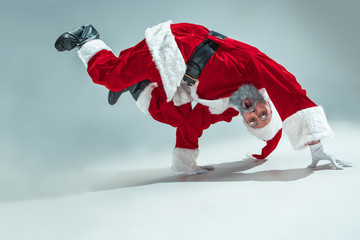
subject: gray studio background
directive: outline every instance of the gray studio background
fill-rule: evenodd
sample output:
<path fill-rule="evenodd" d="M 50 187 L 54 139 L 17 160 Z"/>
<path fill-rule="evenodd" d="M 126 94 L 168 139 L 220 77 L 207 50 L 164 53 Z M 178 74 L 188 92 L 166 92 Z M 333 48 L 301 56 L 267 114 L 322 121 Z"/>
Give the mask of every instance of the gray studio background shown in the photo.
<path fill-rule="evenodd" d="M 175 22 L 191 22 L 200 24 L 229 36 L 257 47 L 292 72 L 314 101 L 325 108 L 330 123 L 359 124 L 360 113 L 356 104 L 360 99 L 359 66 L 360 44 L 359 21 L 359 2 L 355 0 L 339 1 L 294 1 L 244 1 L 240 0 L 206 1 L 173 1 L 169 0 L 133 1 L 106 0 L 102 1 L 84 0 L 1 0 L 0 15 L 1 34 L 0 61 L 1 82 L 0 95 L 0 202 L 35 197 L 59 191 L 57 182 L 75 183 L 86 165 L 111 161 L 131 161 L 127 156 L 140 152 L 156 165 L 156 160 L 151 154 L 158 151 L 168 151 L 170 167 L 171 153 L 175 140 L 175 129 L 156 122 L 138 110 L 132 98 L 126 93 L 114 107 L 107 104 L 107 91 L 104 87 L 93 84 L 75 51 L 63 53 L 56 52 L 53 45 L 60 34 L 82 24 L 92 23 L 100 33 L 102 38 L 113 50 L 116 55 L 122 50 L 132 46 L 142 39 L 146 28 L 171 19 Z M 250 137 L 241 126 L 240 119 L 230 124 L 219 124 L 208 130 L 201 141 L 219 141 L 228 135 L 238 134 L 239 138 Z"/>

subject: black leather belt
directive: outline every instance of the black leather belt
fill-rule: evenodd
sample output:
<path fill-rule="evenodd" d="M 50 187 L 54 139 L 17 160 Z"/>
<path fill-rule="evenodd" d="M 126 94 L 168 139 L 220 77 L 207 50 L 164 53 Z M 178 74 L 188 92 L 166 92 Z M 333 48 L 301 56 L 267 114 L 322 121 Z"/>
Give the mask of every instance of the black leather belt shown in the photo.
<path fill-rule="evenodd" d="M 215 52 L 219 46 L 219 44 L 209 39 L 205 39 L 196 49 L 189 59 L 186 64 L 187 66 L 186 72 L 183 78 L 183 79 L 188 85 L 193 86 L 197 81 L 198 83 L 198 78 L 206 64 Z M 227 37 L 223 35 L 214 31 L 210 31 L 209 35 L 211 35 L 223 40 Z"/>

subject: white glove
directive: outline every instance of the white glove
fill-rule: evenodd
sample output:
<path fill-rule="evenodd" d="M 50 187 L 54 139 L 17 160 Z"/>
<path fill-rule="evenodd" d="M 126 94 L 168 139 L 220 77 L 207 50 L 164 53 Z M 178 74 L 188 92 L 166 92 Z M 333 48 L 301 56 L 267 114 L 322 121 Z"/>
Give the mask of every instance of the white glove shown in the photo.
<path fill-rule="evenodd" d="M 350 167 L 353 165 L 349 162 L 347 162 L 339 159 L 330 152 L 324 149 L 321 143 L 321 142 L 318 143 L 313 145 L 309 145 L 312 157 L 312 163 L 307 167 L 314 168 L 315 168 L 319 161 L 322 160 L 329 160 L 333 166 L 337 169 L 343 169 L 343 167 Z"/>

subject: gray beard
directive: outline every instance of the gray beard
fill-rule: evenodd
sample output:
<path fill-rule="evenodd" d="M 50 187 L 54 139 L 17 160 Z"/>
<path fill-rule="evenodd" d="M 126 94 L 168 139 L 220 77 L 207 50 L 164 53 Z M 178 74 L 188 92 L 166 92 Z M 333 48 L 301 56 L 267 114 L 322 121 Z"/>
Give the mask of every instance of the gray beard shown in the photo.
<path fill-rule="evenodd" d="M 266 102 L 266 101 L 255 86 L 251 84 L 244 84 L 235 92 L 231 95 L 230 99 L 230 103 L 231 103 L 239 109 L 241 113 L 242 114 L 249 111 L 249 109 L 245 109 L 243 106 L 242 102 L 247 98 L 248 98 L 254 101 L 254 103 L 253 107 L 255 107 L 258 102 Z"/>

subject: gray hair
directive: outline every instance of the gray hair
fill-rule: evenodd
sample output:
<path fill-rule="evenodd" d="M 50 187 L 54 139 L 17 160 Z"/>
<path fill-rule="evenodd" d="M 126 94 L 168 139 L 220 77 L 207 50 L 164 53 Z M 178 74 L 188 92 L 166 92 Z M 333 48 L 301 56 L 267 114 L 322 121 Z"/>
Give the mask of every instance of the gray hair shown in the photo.
<path fill-rule="evenodd" d="M 255 86 L 251 84 L 244 84 L 235 92 L 231 95 L 230 99 L 230 103 L 232 104 L 240 110 L 241 114 L 244 112 L 250 111 L 249 109 L 245 109 L 243 106 L 242 102 L 247 98 L 253 99 L 254 103 L 253 108 L 256 106 L 257 102 L 266 102 L 265 98 L 264 98 Z M 253 110 L 252 108 L 251 111 Z"/>

